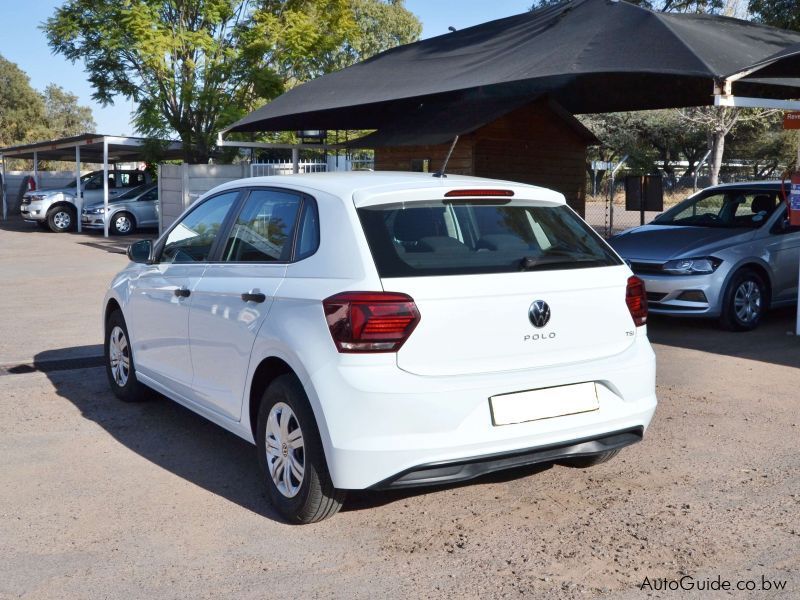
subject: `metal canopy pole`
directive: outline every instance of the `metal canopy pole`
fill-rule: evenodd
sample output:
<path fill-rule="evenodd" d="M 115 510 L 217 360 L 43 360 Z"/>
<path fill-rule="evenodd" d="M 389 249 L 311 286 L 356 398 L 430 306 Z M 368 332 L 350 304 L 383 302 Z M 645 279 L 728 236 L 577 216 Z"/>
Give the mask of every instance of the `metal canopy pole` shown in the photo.
<path fill-rule="evenodd" d="M 82 230 L 81 222 L 82 204 L 82 194 L 80 178 L 80 145 L 75 145 L 75 160 L 76 190 L 77 224 L 77 230 L 80 234 Z"/>
<path fill-rule="evenodd" d="M 292 164 L 293 162 L 292 170 L 293 174 L 299 174 L 299 148 L 292 148 Z"/>
<path fill-rule="evenodd" d="M 616 166 L 612 170 L 610 175 L 609 202 L 609 215 L 607 237 L 609 237 L 613 234 L 614 212 L 614 195 L 615 176 L 618 170 L 625 164 L 629 157 L 630 156 L 626 154 Z"/>
<path fill-rule="evenodd" d="M 795 335 L 800 337 L 800 285 L 798 285 L 798 297 L 796 322 L 796 326 Z M 796 168 L 798 173 L 800 173 L 800 140 L 798 140 L 798 146 Z M 798 280 L 800 283 L 800 261 L 798 264 Z"/>
<path fill-rule="evenodd" d="M 3 221 L 7 220 L 7 207 L 6 186 L 7 188 L 6 179 L 6 160 L 4 154 L 2 157 L 2 178 L 0 181 L 0 193 L 2 193 L 2 209 Z"/>
<path fill-rule="evenodd" d="M 40 189 L 39 180 L 39 176 L 38 169 L 39 165 L 38 160 L 38 151 L 34 151 L 33 156 L 34 186 L 36 189 Z"/>
<path fill-rule="evenodd" d="M 108 203 L 109 198 L 108 179 L 108 138 L 104 137 L 103 140 L 103 185 L 104 207 L 103 215 L 104 229 L 104 237 L 108 238 L 109 234 Z"/>

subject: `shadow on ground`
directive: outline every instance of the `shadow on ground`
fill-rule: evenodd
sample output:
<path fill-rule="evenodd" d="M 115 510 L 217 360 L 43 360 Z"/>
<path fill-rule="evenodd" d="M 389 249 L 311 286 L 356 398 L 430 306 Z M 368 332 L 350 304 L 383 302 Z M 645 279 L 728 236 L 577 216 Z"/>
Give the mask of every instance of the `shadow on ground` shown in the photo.
<path fill-rule="evenodd" d="M 721 329 L 715 320 L 670 318 L 662 316 L 650 315 L 648 323 L 648 336 L 653 343 L 742 358 L 792 367 L 800 368 L 800 337 L 793 335 L 795 328 L 796 309 L 792 307 L 773 310 L 766 314 L 763 321 L 756 330 L 748 332 L 732 332 Z"/>
<path fill-rule="evenodd" d="M 102 230 L 90 230 L 84 229 L 80 234 L 76 231 L 65 233 L 54 233 L 48 229 L 41 228 L 37 224 L 25 221 L 17 215 L 11 216 L 5 221 L 0 220 L 0 230 L 26 233 L 32 236 L 62 236 L 78 244 L 114 253 L 124 254 L 130 244 L 143 239 L 155 239 L 159 236 L 157 229 L 145 229 L 139 230 L 132 235 L 124 236 L 109 235 L 106 239 Z"/>
<path fill-rule="evenodd" d="M 62 364 L 66 357 L 91 354 L 97 347 L 67 348 L 43 352 L 37 355 L 33 364 L 46 374 L 59 396 L 66 399 L 79 409 L 83 417 L 95 423 L 125 447 L 159 467 L 257 514 L 278 521 L 283 520 L 270 506 L 259 470 L 255 447 L 160 394 L 153 392 L 149 401 L 129 404 L 119 401 L 109 389 L 104 370 L 95 358 L 81 368 L 77 364 L 70 370 L 48 367 Z M 486 475 L 471 481 L 446 486 L 390 491 L 354 491 L 349 494 L 343 511 L 355 511 L 373 508 L 423 494 L 436 493 L 465 486 L 508 481 L 546 470 L 553 465 L 541 464 Z"/>

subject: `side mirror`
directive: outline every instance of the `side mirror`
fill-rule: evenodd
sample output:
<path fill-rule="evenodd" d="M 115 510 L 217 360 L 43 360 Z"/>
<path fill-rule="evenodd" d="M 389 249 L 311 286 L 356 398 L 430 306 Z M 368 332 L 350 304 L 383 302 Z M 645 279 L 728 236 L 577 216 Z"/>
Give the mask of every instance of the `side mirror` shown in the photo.
<path fill-rule="evenodd" d="M 140 240 L 130 245 L 127 250 L 127 257 L 133 262 L 147 264 L 151 263 L 151 257 L 153 249 L 153 245 L 151 240 Z"/>

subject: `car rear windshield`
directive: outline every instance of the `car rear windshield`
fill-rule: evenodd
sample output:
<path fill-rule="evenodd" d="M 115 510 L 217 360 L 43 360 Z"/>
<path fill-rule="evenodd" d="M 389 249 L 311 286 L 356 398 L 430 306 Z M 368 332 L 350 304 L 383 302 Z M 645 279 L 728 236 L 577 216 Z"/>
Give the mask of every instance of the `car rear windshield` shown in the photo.
<path fill-rule="evenodd" d="M 358 213 L 380 276 L 385 278 L 569 269 L 611 266 L 621 264 L 602 239 L 567 206 L 539 205 L 524 201 L 482 200 L 439 201 L 386 204 L 358 208 Z"/>

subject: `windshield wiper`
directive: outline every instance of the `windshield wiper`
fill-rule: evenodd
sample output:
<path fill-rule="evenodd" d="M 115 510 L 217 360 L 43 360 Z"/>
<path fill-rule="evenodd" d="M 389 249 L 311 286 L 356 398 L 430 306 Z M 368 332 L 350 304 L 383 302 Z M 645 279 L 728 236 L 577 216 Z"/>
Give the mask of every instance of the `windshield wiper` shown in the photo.
<path fill-rule="evenodd" d="M 568 260 L 564 260 L 564 256 L 543 256 L 539 257 L 527 256 L 523 257 L 519 262 L 519 271 L 528 271 L 540 268 L 547 268 L 558 265 L 567 265 L 577 263 L 593 262 L 598 263 L 603 262 L 596 257 L 589 255 L 582 255 L 584 256 L 572 257 Z"/>

